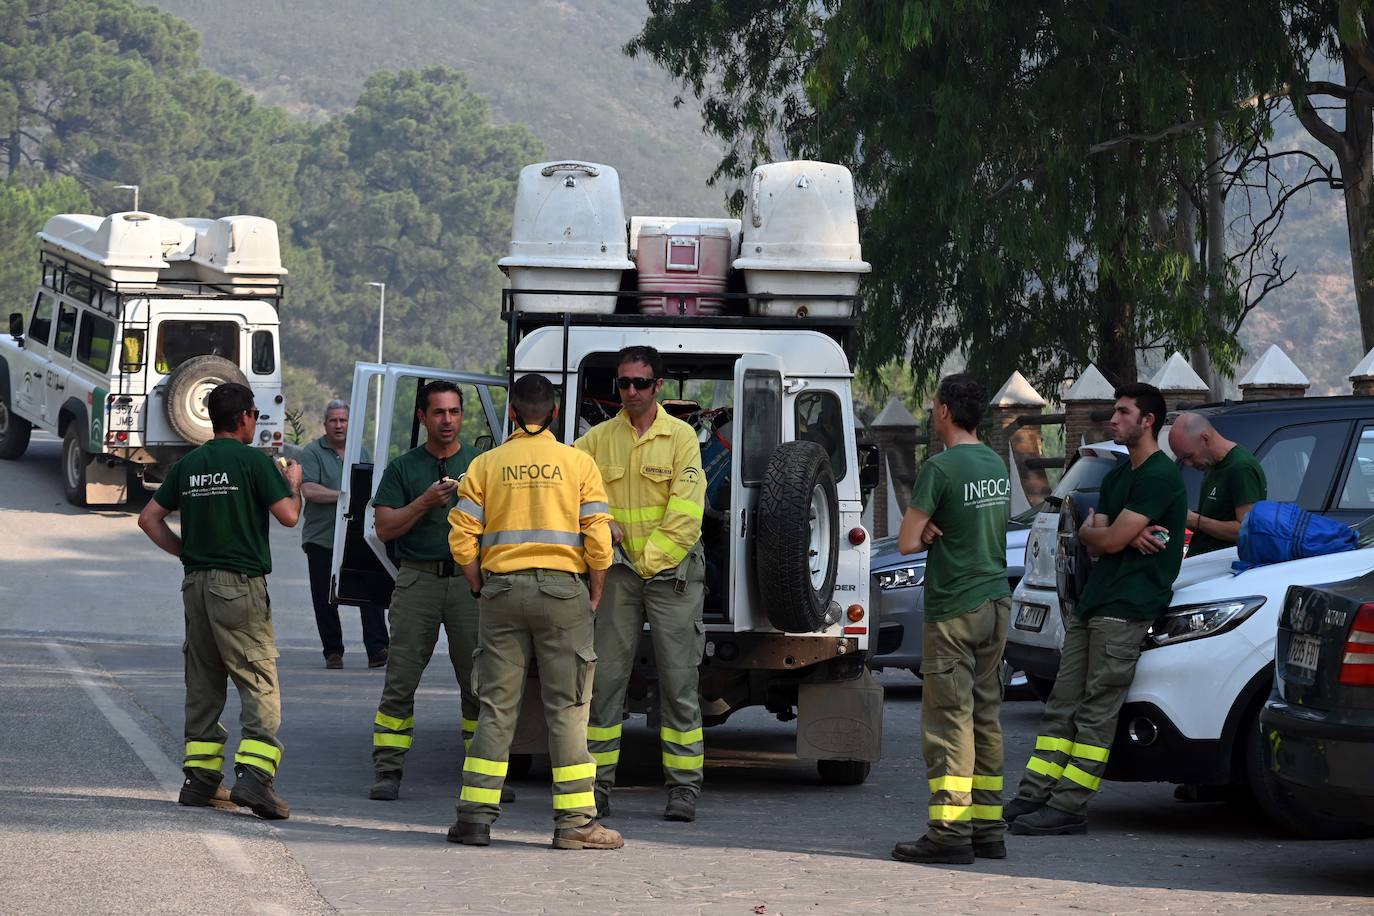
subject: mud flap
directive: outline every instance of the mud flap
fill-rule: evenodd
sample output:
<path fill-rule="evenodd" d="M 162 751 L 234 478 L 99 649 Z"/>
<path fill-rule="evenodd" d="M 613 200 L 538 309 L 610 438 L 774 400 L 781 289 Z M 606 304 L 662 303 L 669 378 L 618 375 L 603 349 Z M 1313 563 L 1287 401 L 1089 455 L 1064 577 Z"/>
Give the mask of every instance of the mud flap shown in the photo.
<path fill-rule="evenodd" d="M 86 466 L 86 502 L 88 506 L 121 505 L 127 503 L 129 474 L 128 467 L 122 462 L 116 461 L 112 466 L 105 460 L 97 457 Z"/>
<path fill-rule="evenodd" d="M 803 681 L 799 686 L 796 755 L 802 759 L 819 760 L 838 759 L 874 762 L 880 759 L 883 715 L 883 688 L 876 681 L 870 671 L 865 668 L 861 677 L 850 680 Z"/>

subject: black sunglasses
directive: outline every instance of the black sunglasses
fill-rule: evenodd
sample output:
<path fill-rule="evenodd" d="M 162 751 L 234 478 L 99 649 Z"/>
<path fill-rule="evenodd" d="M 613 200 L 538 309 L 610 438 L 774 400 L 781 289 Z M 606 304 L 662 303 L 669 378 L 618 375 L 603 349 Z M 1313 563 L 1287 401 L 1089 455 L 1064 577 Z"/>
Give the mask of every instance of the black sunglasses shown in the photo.
<path fill-rule="evenodd" d="M 260 411 L 255 408 L 254 409 L 246 410 L 245 413 L 250 413 L 256 421 L 260 415 Z"/>
<path fill-rule="evenodd" d="M 647 389 L 653 386 L 658 379 L 652 378 L 621 376 L 615 379 L 616 386 L 622 391 L 626 390 L 633 386 L 635 390 L 642 391 Z"/>

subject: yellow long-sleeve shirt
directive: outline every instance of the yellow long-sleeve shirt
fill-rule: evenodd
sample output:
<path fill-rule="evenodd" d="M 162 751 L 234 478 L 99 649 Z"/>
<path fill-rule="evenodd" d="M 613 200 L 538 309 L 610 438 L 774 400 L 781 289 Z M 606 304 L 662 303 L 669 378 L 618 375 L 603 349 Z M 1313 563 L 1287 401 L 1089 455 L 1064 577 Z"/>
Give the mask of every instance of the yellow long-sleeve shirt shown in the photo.
<path fill-rule="evenodd" d="M 449 543 L 455 562 L 466 565 L 481 555 L 482 568 L 496 574 L 543 568 L 578 573 L 610 567 L 612 554 L 607 497 L 596 463 L 584 453 L 558 442 L 549 430 L 532 437 L 517 428 L 502 445 L 473 459 L 459 487 L 458 502 L 448 515 L 451 528 Z"/>
<path fill-rule="evenodd" d="M 700 538 L 706 485 L 698 439 L 690 426 L 658 408 L 654 422 L 642 437 L 637 435 L 626 411 L 592 429 L 575 443 L 575 447 L 593 456 L 605 482 L 613 518 L 625 531 L 622 543 L 643 579 L 677 566 Z"/>

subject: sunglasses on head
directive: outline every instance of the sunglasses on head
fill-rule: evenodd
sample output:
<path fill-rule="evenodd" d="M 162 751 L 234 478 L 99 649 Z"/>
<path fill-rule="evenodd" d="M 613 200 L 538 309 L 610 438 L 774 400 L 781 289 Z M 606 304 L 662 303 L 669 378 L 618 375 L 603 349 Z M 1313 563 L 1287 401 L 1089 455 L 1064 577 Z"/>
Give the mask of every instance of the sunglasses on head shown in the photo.
<path fill-rule="evenodd" d="M 622 391 L 626 390 L 633 386 L 635 390 L 642 391 L 648 389 L 654 385 L 657 379 L 640 377 L 620 376 L 615 379 L 616 387 Z"/>

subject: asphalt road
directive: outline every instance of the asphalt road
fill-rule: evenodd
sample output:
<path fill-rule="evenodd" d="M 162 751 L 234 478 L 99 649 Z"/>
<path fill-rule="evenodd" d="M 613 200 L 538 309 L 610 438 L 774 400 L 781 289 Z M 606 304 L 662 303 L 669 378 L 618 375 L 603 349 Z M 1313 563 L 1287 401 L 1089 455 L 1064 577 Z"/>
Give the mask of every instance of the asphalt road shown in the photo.
<path fill-rule="evenodd" d="M 1374 909 L 1374 842 L 1313 842 L 1285 839 L 1245 806 L 1176 803 L 1169 786 L 1107 784 L 1092 812 L 1092 834 L 1073 838 L 1009 838 L 1010 858 L 956 867 L 907 866 L 887 858 L 892 842 L 919 834 L 927 795 L 918 750 L 920 684 L 905 672 L 881 676 L 887 692 L 883 759 L 860 788 L 822 788 L 812 766 L 792 756 L 793 726 L 751 710 L 707 733 L 707 784 L 694 825 L 663 823 L 655 741 L 641 719 L 631 720 L 612 824 L 627 836 L 627 848 L 616 852 L 559 852 L 546 847 L 551 827 L 547 767 L 513 784 L 519 800 L 506 808 L 489 849 L 446 844 L 461 761 L 457 694 L 447 660 L 436 658 L 418 697 L 416 738 L 398 803 L 369 802 L 371 722 L 383 672 L 364 668 L 357 617 L 344 613 L 349 653 L 344 671 L 323 670 L 296 531 L 274 530 L 271 589 L 282 655 L 286 752 L 278 788 L 294 808 L 291 820 L 270 824 L 241 813 L 180 808 L 174 803 L 181 746 L 181 616 L 176 562 L 159 554 L 135 528 L 136 505 L 120 511 L 79 512 L 64 504 L 58 474 L 59 442 L 38 436 L 25 458 L 0 468 L 0 913 L 370 912 L 443 913 L 909 913 L 933 908 L 948 912 L 1293 912 Z M 1005 706 L 1010 786 L 1029 752 L 1041 707 L 1031 700 Z M 238 707 L 232 696 L 223 720 L 232 730 Z"/>

